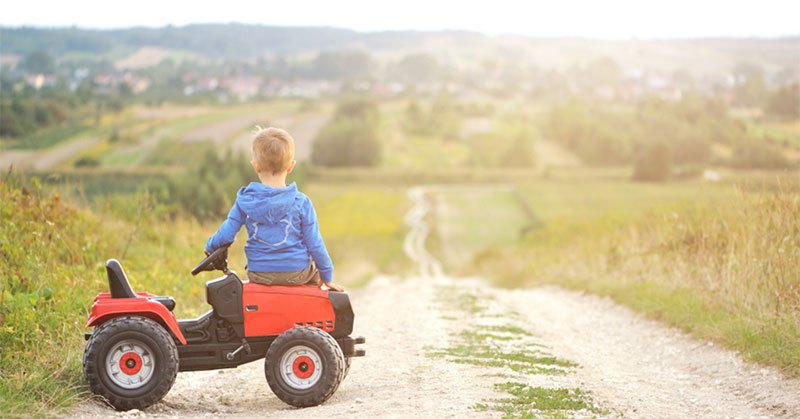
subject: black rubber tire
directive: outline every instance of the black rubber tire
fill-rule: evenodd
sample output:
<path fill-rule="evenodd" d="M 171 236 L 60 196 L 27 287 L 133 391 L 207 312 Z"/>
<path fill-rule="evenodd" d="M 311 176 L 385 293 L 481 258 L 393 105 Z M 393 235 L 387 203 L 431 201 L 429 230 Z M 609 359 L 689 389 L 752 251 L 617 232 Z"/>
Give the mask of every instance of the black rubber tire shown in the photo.
<path fill-rule="evenodd" d="M 321 405 L 334 394 L 342 380 L 345 372 L 345 358 L 336 340 L 328 333 L 313 327 L 295 327 L 278 336 L 268 349 L 265 361 L 265 373 L 268 384 L 275 395 L 281 400 L 290 405 L 297 407 L 307 407 Z M 291 387 L 285 380 L 281 370 L 281 359 L 286 352 L 298 345 L 306 346 L 316 352 L 322 364 L 322 375 L 312 387 L 302 390 Z"/>
<path fill-rule="evenodd" d="M 117 410 L 145 409 L 161 400 L 171 388 L 177 375 L 179 363 L 177 348 L 171 335 L 165 328 L 153 320 L 139 316 L 124 316 L 108 321 L 95 329 L 85 349 L 83 359 L 83 369 L 85 378 L 92 392 Z M 145 385 L 137 389 L 126 389 L 114 383 L 109 377 L 104 364 L 108 353 L 116 343 L 126 339 L 137 340 L 147 345 L 153 354 L 153 375 Z"/>
<path fill-rule="evenodd" d="M 345 366 L 342 379 L 343 380 L 345 379 L 349 372 L 349 371 L 351 364 L 352 357 L 346 357 L 345 360 Z"/>

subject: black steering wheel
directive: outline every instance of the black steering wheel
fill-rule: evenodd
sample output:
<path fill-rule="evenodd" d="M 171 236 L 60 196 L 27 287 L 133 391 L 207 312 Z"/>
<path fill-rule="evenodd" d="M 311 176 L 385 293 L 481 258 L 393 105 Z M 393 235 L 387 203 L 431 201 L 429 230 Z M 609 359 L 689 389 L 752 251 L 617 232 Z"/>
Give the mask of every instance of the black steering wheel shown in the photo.
<path fill-rule="evenodd" d="M 224 272 L 227 271 L 227 255 L 229 244 L 220 247 L 216 249 L 196 266 L 190 273 L 194 276 L 201 272 L 206 271 L 220 270 Z"/>

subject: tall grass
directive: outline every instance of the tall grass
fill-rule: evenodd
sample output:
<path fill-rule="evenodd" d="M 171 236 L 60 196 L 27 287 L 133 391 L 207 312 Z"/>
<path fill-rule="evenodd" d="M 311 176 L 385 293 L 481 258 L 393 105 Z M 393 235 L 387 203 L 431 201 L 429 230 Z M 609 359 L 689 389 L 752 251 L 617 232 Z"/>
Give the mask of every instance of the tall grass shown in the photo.
<path fill-rule="evenodd" d="M 335 265 L 335 281 L 357 286 L 363 284 L 378 273 L 388 273 L 399 274 L 406 271 L 410 263 L 403 252 L 402 244 L 405 233 L 404 215 L 408 208 L 404 187 L 380 187 L 360 185 L 341 185 L 322 183 L 313 183 L 304 188 L 304 192 L 308 194 L 315 206 L 320 224 L 320 228 Z"/>
<path fill-rule="evenodd" d="M 34 182 L 32 189 L 20 189 L 2 181 L 0 185 L 0 338 L 0 411 L 10 413 L 35 413 L 45 406 L 57 406 L 71 402 L 81 381 L 79 372 L 80 352 L 73 349 L 79 346 L 83 329 L 81 318 L 87 314 L 86 306 L 92 290 L 99 290 L 100 278 L 97 262 L 114 244 L 110 238 L 103 235 L 97 219 L 65 206 L 58 196 L 44 196 L 38 183 Z"/>
<path fill-rule="evenodd" d="M 43 187 L 36 177 L 22 185 L 18 180 L 6 179 L 0 183 L 0 345 L 0 412 L 15 414 L 39 414 L 73 404 L 85 389 L 80 368 L 85 323 L 93 297 L 99 292 L 107 290 L 104 261 L 112 257 L 120 259 L 126 269 L 134 289 L 175 296 L 179 301 L 176 313 L 180 318 L 195 315 L 205 308 L 202 280 L 192 279 L 188 272 L 199 258 L 206 235 L 196 222 L 188 218 L 167 221 L 147 194 L 110 197 L 100 202 L 95 212 L 77 209 Z"/>
<path fill-rule="evenodd" d="M 781 186 L 776 189 L 746 192 L 741 190 L 722 202 L 712 203 L 685 202 L 644 212 L 641 216 L 624 219 L 600 216 L 551 222 L 541 229 L 530 233 L 515 246 L 490 249 L 474 257 L 474 268 L 507 286 L 543 283 L 553 283 L 605 295 L 704 338 L 714 340 L 739 351 L 752 360 L 780 367 L 791 375 L 800 376 L 800 195 L 796 186 Z"/>

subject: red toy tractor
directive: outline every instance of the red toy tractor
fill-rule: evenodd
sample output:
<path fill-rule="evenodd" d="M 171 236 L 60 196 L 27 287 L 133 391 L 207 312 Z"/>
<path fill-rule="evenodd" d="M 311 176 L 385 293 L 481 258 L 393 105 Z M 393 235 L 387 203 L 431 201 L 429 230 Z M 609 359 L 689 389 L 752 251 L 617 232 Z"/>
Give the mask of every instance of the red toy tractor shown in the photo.
<path fill-rule="evenodd" d="M 227 247 L 218 248 L 191 271 L 194 276 L 203 271 L 222 270 L 224 276 L 206 283 L 207 301 L 213 309 L 195 319 L 177 320 L 173 312 L 175 299 L 146 293 L 134 293 L 119 262 L 111 258 L 106 265 L 110 292 L 97 294 L 86 326 L 95 329 L 85 335 L 88 342 L 83 357 L 84 375 L 93 393 L 102 397 L 113 407 L 120 410 L 144 409 L 160 401 L 171 388 L 178 372 L 234 368 L 242 364 L 264 358 L 267 383 L 279 399 L 293 406 L 304 407 L 319 405 L 331 397 L 347 374 L 352 358 L 366 353 L 354 345 L 366 342 L 363 337 L 351 338 L 354 316 L 347 293 L 327 291 L 311 286 L 270 286 L 241 282 L 236 273 L 227 269 Z"/>

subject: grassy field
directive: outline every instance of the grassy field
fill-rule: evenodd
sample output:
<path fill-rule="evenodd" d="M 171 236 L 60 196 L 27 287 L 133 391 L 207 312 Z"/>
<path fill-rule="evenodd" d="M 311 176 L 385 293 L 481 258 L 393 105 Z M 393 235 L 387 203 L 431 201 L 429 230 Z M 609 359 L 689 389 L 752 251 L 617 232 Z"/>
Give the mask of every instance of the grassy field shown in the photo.
<path fill-rule="evenodd" d="M 800 377 L 800 206 L 796 173 L 720 171 L 721 182 L 705 182 L 678 170 L 670 183 L 631 183 L 631 167 L 558 167 L 539 155 L 535 167 L 470 166 L 482 154 L 470 137 L 486 130 L 497 131 L 500 114 L 462 117 L 460 138 L 439 138 L 440 133 L 411 133 L 404 129 L 408 100 L 381 103 L 381 137 L 384 158 L 379 167 L 338 169 L 310 168 L 300 186 L 314 201 L 323 234 L 336 266 L 335 280 L 347 287 L 358 287 L 378 273 L 403 274 L 410 268 L 402 249 L 407 186 L 422 184 L 450 184 L 432 193 L 434 231 L 428 246 L 441 259 L 450 275 L 480 274 L 507 288 L 550 283 L 609 296 L 648 315 L 738 350 L 751 359 L 778 367 Z M 85 389 L 80 370 L 84 324 L 93 295 L 107 288 L 103 262 L 112 256 L 123 261 L 135 289 L 177 297 L 177 317 L 194 317 L 207 310 L 203 284 L 213 272 L 194 279 L 187 273 L 201 257 L 202 246 L 223 219 L 197 221 L 172 203 L 162 203 L 142 191 L 199 164 L 207 150 L 247 149 L 241 143 L 249 124 L 263 113 L 278 122 L 299 123 L 310 104 L 282 99 L 263 103 L 217 106 L 132 107 L 116 114 L 106 114 L 94 125 L 54 128 L 25 139 L 25 148 L 45 151 L 59 143 L 88 135 L 95 140 L 44 171 L 40 180 L 0 179 L 0 393 L 0 412 L 39 415 L 74 403 Z M 792 159 L 800 158 L 797 122 L 758 125 L 771 140 L 781 144 Z M 571 395 L 533 394 L 534 389 L 510 384 L 502 389 L 527 404 L 530 398 L 569 400 Z M 244 275 L 244 232 L 240 234 L 229 255 L 232 268 Z M 489 150 L 506 132 L 501 130 L 485 142 Z M 460 336 L 466 346 L 477 344 L 471 336 Z M 327 109 L 332 103 L 318 102 L 314 106 Z M 75 167 L 80 159 L 92 164 Z"/>
<path fill-rule="evenodd" d="M 165 210 L 145 194 L 109 195 L 92 203 L 92 211 L 68 202 L 35 179 L 28 180 L 23 188 L 18 178 L 7 178 L 0 182 L 0 344 L 0 411 L 12 414 L 40 415 L 74 404 L 85 390 L 80 367 L 85 323 L 93 296 L 107 288 L 103 262 L 112 256 L 122 261 L 134 289 L 174 296 L 178 302 L 175 313 L 179 318 L 194 317 L 206 311 L 204 281 L 215 277 L 215 273 L 205 273 L 194 279 L 188 272 L 201 258 L 205 241 L 222 220 L 201 223 L 186 217 L 172 219 L 165 216 Z M 310 184 L 305 189 L 315 203 L 321 223 L 321 229 L 336 265 L 335 280 L 347 287 L 358 286 L 376 271 L 402 272 L 408 266 L 401 248 L 404 228 L 402 218 L 407 205 L 402 190 L 388 188 Z M 231 268 L 245 275 L 243 245 L 246 238 L 243 231 L 230 251 Z"/>
<path fill-rule="evenodd" d="M 437 220 L 438 242 L 454 242 L 472 256 L 471 263 L 461 264 L 461 273 L 482 274 L 507 287 L 554 284 L 607 296 L 653 317 L 741 352 L 747 358 L 779 367 L 791 375 L 800 375 L 800 252 L 800 199 L 797 178 L 789 175 L 749 175 L 718 183 L 635 184 L 624 181 L 587 179 L 545 180 L 521 183 L 503 199 L 465 199 L 451 196 L 458 190 L 436 196 L 460 212 L 457 220 L 477 226 L 489 214 L 507 214 L 513 202 L 521 213 L 531 209 L 533 222 L 525 223 L 517 217 L 495 217 L 494 229 L 485 229 L 485 237 L 446 227 L 451 220 Z M 524 198 L 514 203 L 514 193 Z M 511 231 L 517 231 L 517 239 L 511 239 Z"/>
<path fill-rule="evenodd" d="M 87 131 L 89 127 L 86 125 L 69 125 L 65 126 L 60 126 L 45 130 L 31 135 L 21 140 L 12 143 L 11 149 L 43 149 L 54 146 L 61 142 L 79 135 Z"/>

